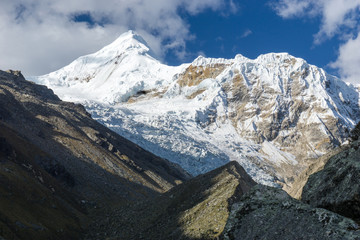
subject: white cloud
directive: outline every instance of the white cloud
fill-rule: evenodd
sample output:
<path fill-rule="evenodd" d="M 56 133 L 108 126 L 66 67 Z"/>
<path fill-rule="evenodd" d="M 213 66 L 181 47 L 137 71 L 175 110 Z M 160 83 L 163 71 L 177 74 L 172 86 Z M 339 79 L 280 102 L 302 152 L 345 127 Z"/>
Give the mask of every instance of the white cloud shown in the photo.
<path fill-rule="evenodd" d="M 246 29 L 248 30 L 245 30 L 241 36 L 241 38 L 245 38 L 252 34 L 253 33 L 250 29 Z"/>
<path fill-rule="evenodd" d="M 301 16 L 305 14 L 305 10 L 307 10 L 312 3 L 312 1 L 310 0 L 281 0 L 272 4 L 273 8 L 276 10 L 277 14 L 284 18 L 288 18 L 297 17 Z"/>
<path fill-rule="evenodd" d="M 341 45 L 339 49 L 339 54 L 338 58 L 335 62 L 331 64 L 332 67 L 340 69 L 340 73 L 343 78 L 344 81 L 350 82 L 356 84 L 360 84 L 360 53 L 359 55 L 360 47 L 360 32 L 359 32 L 356 38 L 348 40 L 345 44 Z"/>
<path fill-rule="evenodd" d="M 307 17 L 311 17 L 320 16 L 322 19 L 322 21 L 319 32 L 315 35 L 315 42 L 320 43 L 325 39 L 333 36 L 338 33 L 341 27 L 353 27 L 356 25 L 358 18 L 360 6 L 360 0 L 280 0 L 272 4 L 272 5 L 279 16 L 284 18 Z"/>
<path fill-rule="evenodd" d="M 319 44 L 328 39 L 336 37 L 345 42 L 339 47 L 339 55 L 337 60 L 331 66 L 338 68 L 342 78 L 353 82 L 358 79 L 359 73 L 358 69 L 360 56 L 360 51 L 359 36 L 358 32 L 360 23 L 360 0 L 280 0 L 272 3 L 272 5 L 278 15 L 284 18 L 315 17 L 321 16 L 321 24 L 318 32 L 314 36 L 314 43 Z M 356 38 L 353 38 L 354 34 L 358 34 Z"/>
<path fill-rule="evenodd" d="M 354 28 L 357 23 L 357 18 L 359 13 L 358 10 L 360 10 L 360 0 L 323 0 L 322 13 L 322 24 L 321 28 L 319 32 L 316 36 L 316 41 L 319 42 L 323 41 L 324 38 L 332 37 L 337 34 L 342 26 L 347 27 Z"/>
<path fill-rule="evenodd" d="M 195 15 L 209 9 L 222 12 L 227 11 L 233 11 L 234 4 L 232 0 L 105 0 L 101 1 L 95 0 L 10 0 L 2 0 L 0 11 L 0 69 L 21 69 L 26 75 L 35 75 L 47 73 L 65 65 L 79 56 L 93 52 L 116 39 L 119 35 L 129 29 L 134 29 L 140 33 L 159 56 L 163 56 L 170 49 L 183 58 L 186 54 L 186 42 L 195 37 L 190 33 L 188 24 L 179 14 L 179 10 L 185 11 L 190 14 Z M 95 23 L 92 27 L 85 23 L 73 21 L 74 16 L 81 13 L 90 15 Z"/>

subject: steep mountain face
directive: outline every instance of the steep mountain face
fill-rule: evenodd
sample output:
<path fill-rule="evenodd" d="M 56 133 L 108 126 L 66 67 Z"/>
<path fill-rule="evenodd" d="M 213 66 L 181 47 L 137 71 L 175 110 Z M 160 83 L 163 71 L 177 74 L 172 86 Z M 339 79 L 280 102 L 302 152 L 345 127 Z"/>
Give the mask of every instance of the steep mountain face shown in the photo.
<path fill-rule="evenodd" d="M 323 70 L 285 53 L 273 53 L 262 55 L 253 60 L 238 55 L 233 59 L 216 59 L 200 57 L 190 64 L 185 64 L 178 67 L 170 67 L 162 64 L 155 59 L 143 39 L 134 32 L 127 32 L 113 43 L 96 53 L 79 58 L 68 66 L 47 75 L 28 79 L 44 84 L 53 89 L 62 99 L 82 102 L 95 119 L 126 138 L 157 155 L 179 164 L 186 170 L 195 175 L 206 172 L 230 161 L 238 161 L 257 182 L 271 185 L 275 183 L 290 184 L 293 180 L 293 176 L 298 174 L 316 158 L 347 140 L 349 132 L 360 118 L 359 101 L 359 92 L 353 87 L 332 76 L 326 74 Z"/>
<path fill-rule="evenodd" d="M 15 71 L 6 72 L 0 71 L 0 218 L 0 235 L 6 239 L 78 239 L 82 231 L 93 218 L 102 219 L 102 212 L 115 205 L 119 207 L 129 202 L 134 202 L 157 196 L 189 178 L 188 174 L 179 167 L 148 152 L 116 134 L 91 118 L 82 105 L 62 101 L 48 88 L 26 81 L 20 73 Z"/>
<path fill-rule="evenodd" d="M 311 175 L 317 172 L 322 170 L 329 159 L 333 156 L 348 148 L 348 144 L 345 144 L 341 146 L 336 148 L 325 154 L 315 160 L 298 175 L 299 176 L 294 177 L 294 180 L 291 185 L 286 186 L 283 188 L 288 194 L 297 199 L 301 199 L 301 194 L 302 196 L 303 189 L 308 180 Z"/>

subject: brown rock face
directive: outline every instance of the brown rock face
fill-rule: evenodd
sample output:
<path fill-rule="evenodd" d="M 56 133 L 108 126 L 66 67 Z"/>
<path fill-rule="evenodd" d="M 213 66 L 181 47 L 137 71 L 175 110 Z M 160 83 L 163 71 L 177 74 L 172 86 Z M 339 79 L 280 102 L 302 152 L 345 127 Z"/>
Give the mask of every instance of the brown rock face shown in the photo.
<path fill-rule="evenodd" d="M 226 65 L 224 64 L 212 64 L 214 65 L 204 66 L 196 66 L 190 65 L 185 71 L 185 72 L 180 75 L 178 81 L 177 79 L 178 84 L 182 87 L 187 86 L 195 86 L 202 82 L 204 80 L 208 78 L 215 78 L 225 69 Z"/>
<path fill-rule="evenodd" d="M 343 151 L 349 147 L 345 145 L 340 147 L 339 147 L 322 156 L 317 159 L 312 163 L 303 171 L 297 176 L 295 177 L 293 182 L 289 185 L 288 186 L 284 186 L 283 189 L 290 195 L 296 199 L 301 199 L 302 192 L 304 187 L 307 182 L 309 177 L 313 174 L 323 169 L 325 165 L 331 157 Z"/>

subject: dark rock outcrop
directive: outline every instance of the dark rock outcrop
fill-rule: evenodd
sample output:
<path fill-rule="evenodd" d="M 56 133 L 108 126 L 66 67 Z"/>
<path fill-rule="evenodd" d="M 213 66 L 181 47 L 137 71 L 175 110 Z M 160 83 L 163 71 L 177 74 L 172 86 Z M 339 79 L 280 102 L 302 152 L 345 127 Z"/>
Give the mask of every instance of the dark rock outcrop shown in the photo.
<path fill-rule="evenodd" d="M 335 240 L 356 239 L 360 239 L 360 233 L 359 226 L 352 220 L 324 209 L 312 207 L 290 197 L 287 193 L 282 190 L 260 185 L 256 186 L 242 197 L 239 202 L 234 204 L 223 234 L 224 239 L 240 240 L 255 239 L 308 239 L 319 240 L 330 239 Z"/>
<path fill-rule="evenodd" d="M 307 183 L 304 187 L 301 200 L 313 206 L 325 208 L 355 220 L 355 221 L 360 222 L 360 147 L 360 141 L 353 141 L 346 149 L 331 157 L 325 165 L 324 169 L 310 176 Z"/>

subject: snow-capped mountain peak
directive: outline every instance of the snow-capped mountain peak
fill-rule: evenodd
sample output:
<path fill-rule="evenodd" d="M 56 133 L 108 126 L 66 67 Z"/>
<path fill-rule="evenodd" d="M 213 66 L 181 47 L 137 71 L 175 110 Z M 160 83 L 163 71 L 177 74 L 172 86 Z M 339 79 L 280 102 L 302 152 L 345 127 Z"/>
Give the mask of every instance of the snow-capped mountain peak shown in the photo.
<path fill-rule="evenodd" d="M 146 54 L 153 57 L 155 55 L 145 40 L 138 34 L 134 31 L 132 30 L 127 31 L 129 32 L 124 33 L 121 35 L 114 41 L 110 44 L 106 46 L 98 52 L 98 54 L 103 53 L 104 55 L 111 56 L 115 56 L 121 54 L 127 53 L 128 54 L 134 54 L 134 52 L 141 55 L 142 54 Z"/>
<path fill-rule="evenodd" d="M 143 38 L 134 31 L 128 31 L 122 35 L 113 42 L 95 53 L 80 57 L 67 66 L 49 74 L 39 77 L 29 79 L 45 85 L 51 86 L 56 89 L 57 94 L 63 97 L 64 100 L 73 101 L 78 101 L 89 100 L 104 103 L 115 104 L 121 102 L 127 101 L 129 97 L 139 92 L 161 87 L 164 82 L 171 81 L 174 74 L 180 71 L 183 67 L 172 67 L 161 64 L 158 60 L 154 58 L 154 54 Z"/>
<path fill-rule="evenodd" d="M 51 87 L 64 100 L 82 102 L 95 119 L 144 148 L 156 154 L 179 164 L 186 170 L 195 175 L 211 170 L 231 160 L 238 161 L 255 180 L 269 185 L 276 179 L 288 184 L 293 177 L 315 158 L 346 141 L 349 130 L 360 120 L 359 93 L 354 87 L 327 73 L 323 70 L 287 53 L 270 53 L 261 55 L 254 59 L 247 58 L 239 54 L 233 59 L 197 57 L 192 63 L 174 67 L 164 65 L 150 55 L 151 50 L 140 36 L 133 32 L 129 31 L 107 46 L 95 53 L 79 58 L 69 65 L 55 72 L 31 79 Z"/>

